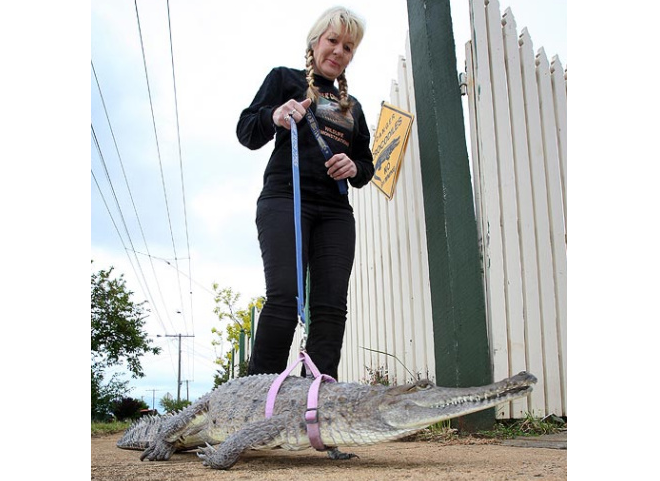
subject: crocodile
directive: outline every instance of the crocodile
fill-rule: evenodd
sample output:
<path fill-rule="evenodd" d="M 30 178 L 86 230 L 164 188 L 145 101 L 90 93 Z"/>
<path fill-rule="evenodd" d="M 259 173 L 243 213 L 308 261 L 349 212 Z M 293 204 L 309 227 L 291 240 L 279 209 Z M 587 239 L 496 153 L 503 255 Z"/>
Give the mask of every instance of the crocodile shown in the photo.
<path fill-rule="evenodd" d="M 299 450 L 311 447 L 306 425 L 307 395 L 313 379 L 290 375 L 283 381 L 270 418 L 265 415 L 267 392 L 277 376 L 262 374 L 238 378 L 221 385 L 178 413 L 161 416 L 149 416 L 137 421 L 127 429 L 116 445 L 123 449 L 144 450 L 139 459 L 154 461 L 168 460 L 175 452 L 200 448 L 197 453 L 204 465 L 217 469 L 229 469 L 247 449 L 282 448 L 288 450 Z M 438 422 L 482 410 L 529 394 L 537 380 L 532 374 L 522 372 L 514 376 L 482 387 L 455 388 L 439 387 L 427 379 L 403 385 L 389 386 L 339 382 L 325 382 L 319 388 L 317 419 L 322 442 L 332 459 L 347 459 L 357 456 L 339 451 L 339 447 L 364 446 L 397 439 L 410 435 Z"/>

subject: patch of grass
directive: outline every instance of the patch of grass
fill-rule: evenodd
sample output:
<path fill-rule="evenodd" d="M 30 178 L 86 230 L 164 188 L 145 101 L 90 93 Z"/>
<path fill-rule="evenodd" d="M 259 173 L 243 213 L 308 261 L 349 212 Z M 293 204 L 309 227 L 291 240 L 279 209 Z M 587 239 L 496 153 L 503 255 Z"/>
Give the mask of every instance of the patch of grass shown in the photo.
<path fill-rule="evenodd" d="M 94 436 L 119 433 L 122 432 L 128 428 L 132 424 L 129 420 L 125 422 L 114 422 L 110 423 L 92 422 L 91 425 L 91 435 Z"/>
<path fill-rule="evenodd" d="M 566 422 L 562 419 L 553 415 L 542 418 L 534 417 L 531 413 L 527 413 L 524 419 L 498 421 L 491 430 L 484 430 L 473 433 L 461 433 L 456 429 L 452 428 L 449 420 L 437 423 L 415 434 L 401 439 L 403 441 L 423 441 L 453 443 L 491 443 L 497 440 L 510 439 L 520 436 L 537 436 L 557 433 L 566 430 Z"/>
<path fill-rule="evenodd" d="M 521 436 L 538 436 L 546 434 L 553 434 L 565 430 L 566 424 L 564 420 L 553 415 L 542 418 L 535 417 L 530 413 L 526 413 L 525 418 L 513 420 L 506 420 L 498 421 L 492 430 L 480 431 L 474 435 L 478 437 L 501 439 L 509 439 Z"/>

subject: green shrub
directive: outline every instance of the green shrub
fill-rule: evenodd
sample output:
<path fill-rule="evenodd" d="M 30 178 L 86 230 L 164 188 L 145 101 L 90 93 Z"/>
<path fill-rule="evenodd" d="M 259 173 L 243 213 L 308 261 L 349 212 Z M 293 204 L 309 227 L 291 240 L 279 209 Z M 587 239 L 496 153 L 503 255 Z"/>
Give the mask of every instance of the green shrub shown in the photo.
<path fill-rule="evenodd" d="M 124 397 L 116 400 L 111 403 L 111 411 L 117 420 L 125 421 L 126 420 L 135 420 L 140 417 L 142 409 L 149 409 L 148 405 L 143 401 L 128 397 Z"/>

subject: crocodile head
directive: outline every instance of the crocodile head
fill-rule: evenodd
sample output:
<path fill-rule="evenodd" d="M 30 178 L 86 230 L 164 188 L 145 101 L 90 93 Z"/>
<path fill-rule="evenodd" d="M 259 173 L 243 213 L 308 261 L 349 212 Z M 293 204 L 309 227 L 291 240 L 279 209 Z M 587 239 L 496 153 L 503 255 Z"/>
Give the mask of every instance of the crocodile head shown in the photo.
<path fill-rule="evenodd" d="M 380 413 L 382 421 L 393 428 L 401 430 L 415 430 L 424 428 L 437 422 L 461 416 L 492 407 L 498 404 L 522 397 L 531 392 L 537 380 L 532 374 L 522 372 L 517 375 L 486 386 L 463 388 L 448 388 L 435 386 L 432 382 L 424 379 L 413 384 L 390 387 L 379 400 L 377 408 Z"/>

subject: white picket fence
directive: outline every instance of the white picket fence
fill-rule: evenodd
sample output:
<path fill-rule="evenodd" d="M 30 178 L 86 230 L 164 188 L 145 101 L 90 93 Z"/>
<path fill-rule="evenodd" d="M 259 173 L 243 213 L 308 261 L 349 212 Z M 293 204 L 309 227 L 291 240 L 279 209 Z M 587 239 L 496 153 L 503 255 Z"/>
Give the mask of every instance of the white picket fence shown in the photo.
<path fill-rule="evenodd" d="M 528 31 L 524 29 L 519 37 L 510 8 L 501 17 L 498 0 L 473 0 L 470 4 L 473 37 L 466 45 L 467 83 L 475 206 L 484 264 L 484 281 L 489 339 L 494 379 L 498 380 L 526 369 L 540 379 L 531 397 L 498 408 L 497 418 L 521 418 L 525 413 L 566 415 L 567 280 L 566 275 L 566 76 L 558 57 L 549 62 L 542 47 L 535 56 Z M 391 382 L 402 383 L 414 378 L 436 376 L 428 265 L 428 254 L 420 168 L 417 127 L 414 123 L 394 196 L 390 202 L 374 185 L 349 191 L 357 223 L 356 259 L 349 289 L 348 322 L 338 377 L 344 381 L 368 381 L 386 374 Z M 416 115 L 408 40 L 405 58 L 398 59 L 398 80 L 392 83 L 389 103 Z M 300 336 L 297 332 L 290 359 L 295 361 Z"/>
<path fill-rule="evenodd" d="M 339 377 L 354 380 L 371 380 L 376 372 L 381 375 L 387 375 L 390 382 L 403 383 L 412 379 L 435 376 L 434 338 L 431 311 L 431 298 L 421 179 L 417 129 L 413 127 L 401 167 L 394 196 L 390 201 L 372 184 L 360 190 L 351 189 L 351 202 L 355 211 L 358 239 L 354 268 L 349 289 L 349 316 Z M 390 103 L 408 112 L 416 113 L 411 70 L 403 57 L 398 62 L 398 82 L 391 82 Z M 410 44 L 406 43 L 406 56 L 410 59 Z"/>
<path fill-rule="evenodd" d="M 566 414 L 567 277 L 566 228 L 566 78 L 559 59 L 555 57 L 550 65 L 542 48 L 534 55 L 531 38 L 526 28 L 518 35 L 514 18 L 510 8 L 501 17 L 498 0 L 476 1 L 471 3 L 472 40 L 466 44 L 466 56 L 476 213 L 484 262 L 489 338 L 495 379 L 523 370 L 533 372 L 539 379 L 538 387 L 529 399 L 512 402 L 511 413 L 503 412 L 502 417 L 519 417 L 523 412 Z"/>

